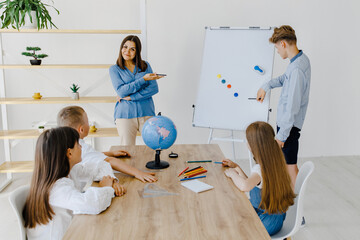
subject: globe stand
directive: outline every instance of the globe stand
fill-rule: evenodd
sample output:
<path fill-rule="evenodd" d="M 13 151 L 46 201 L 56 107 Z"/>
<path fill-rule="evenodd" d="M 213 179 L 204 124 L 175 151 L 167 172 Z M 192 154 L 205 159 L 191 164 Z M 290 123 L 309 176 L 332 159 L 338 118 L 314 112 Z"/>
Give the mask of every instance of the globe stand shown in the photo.
<path fill-rule="evenodd" d="M 146 167 L 150 169 L 163 169 L 169 167 L 169 163 L 165 161 L 161 161 L 160 158 L 160 156 L 161 150 L 156 150 L 155 159 L 155 161 L 151 161 L 147 162 Z"/>

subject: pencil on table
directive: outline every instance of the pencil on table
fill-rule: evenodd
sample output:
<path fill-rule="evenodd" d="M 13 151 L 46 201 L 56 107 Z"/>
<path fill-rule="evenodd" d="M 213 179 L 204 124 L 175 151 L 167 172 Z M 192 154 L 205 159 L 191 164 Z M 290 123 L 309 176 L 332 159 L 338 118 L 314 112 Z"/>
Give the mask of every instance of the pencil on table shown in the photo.
<path fill-rule="evenodd" d="M 198 177 L 186 178 L 180 179 L 180 181 L 184 181 L 189 180 L 201 178 L 205 178 L 207 176 L 196 176 Z"/>
<path fill-rule="evenodd" d="M 179 173 L 178 177 L 182 174 L 188 169 L 190 168 L 188 167 L 186 168 L 181 172 Z"/>
<path fill-rule="evenodd" d="M 190 172 L 185 173 L 184 175 L 191 175 L 198 172 L 205 170 L 204 168 L 200 168 L 195 170 L 194 170 Z"/>
<path fill-rule="evenodd" d="M 188 163 L 192 163 L 205 162 L 212 162 L 212 160 L 197 160 L 195 161 L 185 161 Z"/>
<path fill-rule="evenodd" d="M 207 170 L 205 170 L 200 172 L 187 176 L 187 178 L 189 178 L 202 174 L 207 172 Z"/>
<path fill-rule="evenodd" d="M 193 168 L 184 172 L 185 173 L 195 170 L 199 168 L 201 168 L 201 166 L 200 166 Z"/>

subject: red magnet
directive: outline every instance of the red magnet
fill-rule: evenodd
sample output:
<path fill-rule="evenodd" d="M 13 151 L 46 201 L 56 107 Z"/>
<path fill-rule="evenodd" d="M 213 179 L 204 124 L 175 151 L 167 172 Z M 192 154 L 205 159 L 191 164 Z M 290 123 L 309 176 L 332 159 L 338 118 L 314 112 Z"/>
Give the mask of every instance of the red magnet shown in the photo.
<path fill-rule="evenodd" d="M 231 84 L 229 84 L 228 83 L 227 88 L 231 88 Z"/>

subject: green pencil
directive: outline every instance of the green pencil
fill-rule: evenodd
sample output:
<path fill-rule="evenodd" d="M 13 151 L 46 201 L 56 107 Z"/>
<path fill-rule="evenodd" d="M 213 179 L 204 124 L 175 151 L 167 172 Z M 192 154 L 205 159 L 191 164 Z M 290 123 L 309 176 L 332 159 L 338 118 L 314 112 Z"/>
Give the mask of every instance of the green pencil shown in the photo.
<path fill-rule="evenodd" d="M 185 161 L 188 163 L 194 163 L 207 162 L 212 162 L 212 160 L 199 160 L 197 161 Z"/>

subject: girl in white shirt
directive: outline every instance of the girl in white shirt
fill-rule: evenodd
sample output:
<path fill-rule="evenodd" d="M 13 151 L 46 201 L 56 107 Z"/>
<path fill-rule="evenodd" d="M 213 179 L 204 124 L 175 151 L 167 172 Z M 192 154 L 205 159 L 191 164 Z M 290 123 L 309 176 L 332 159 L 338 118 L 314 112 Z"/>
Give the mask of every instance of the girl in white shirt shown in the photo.
<path fill-rule="evenodd" d="M 263 224 L 270 235 L 277 233 L 282 227 L 288 208 L 294 204 L 295 195 L 291 187 L 291 181 L 287 170 L 284 156 L 275 138 L 275 134 L 273 129 L 267 122 L 254 122 L 247 127 L 246 131 L 246 135 L 248 146 L 254 157 L 256 163 L 251 170 L 249 178 L 237 164 L 228 159 L 223 160 L 223 166 L 231 167 L 224 172 L 227 177 L 231 178 L 236 187 L 243 191 L 250 192 L 250 201 Z"/>
<path fill-rule="evenodd" d="M 35 153 L 35 165 L 29 193 L 24 207 L 23 214 L 28 239 L 62 239 L 71 221 L 73 214 L 97 214 L 103 211 L 109 206 L 114 195 L 114 188 L 120 196 L 125 193 L 125 189 L 117 183 L 114 183 L 114 179 L 109 176 L 104 176 L 98 185 L 101 187 L 90 187 L 86 192 L 82 192 L 75 187 L 76 183 L 69 176 L 70 171 L 76 163 L 81 162 L 81 145 L 78 143 L 79 135 L 77 131 L 69 127 L 62 127 L 48 130 L 41 134 L 37 141 Z"/>

